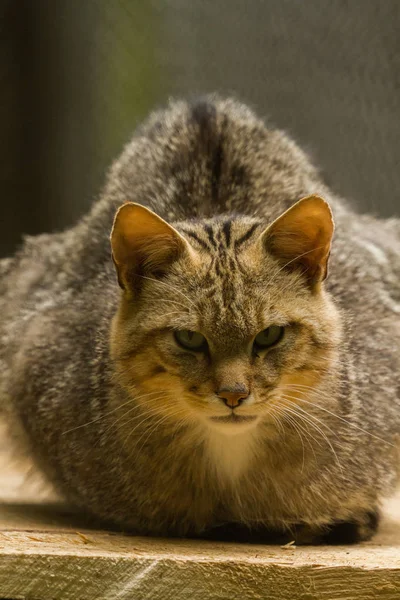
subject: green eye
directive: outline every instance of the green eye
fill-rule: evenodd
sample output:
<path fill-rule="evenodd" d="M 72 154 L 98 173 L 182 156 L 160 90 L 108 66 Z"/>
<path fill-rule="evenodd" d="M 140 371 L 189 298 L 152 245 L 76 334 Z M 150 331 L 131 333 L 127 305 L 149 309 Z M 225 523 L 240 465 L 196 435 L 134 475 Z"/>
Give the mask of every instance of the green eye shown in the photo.
<path fill-rule="evenodd" d="M 284 331 L 284 327 L 279 326 L 275 325 L 271 325 L 271 326 L 257 334 L 254 341 L 255 346 L 260 349 L 270 347 L 278 343 L 282 339 Z"/>
<path fill-rule="evenodd" d="M 201 333 L 189 330 L 181 330 L 173 332 L 175 339 L 180 346 L 188 350 L 195 351 L 204 351 L 207 346 L 207 340 Z"/>

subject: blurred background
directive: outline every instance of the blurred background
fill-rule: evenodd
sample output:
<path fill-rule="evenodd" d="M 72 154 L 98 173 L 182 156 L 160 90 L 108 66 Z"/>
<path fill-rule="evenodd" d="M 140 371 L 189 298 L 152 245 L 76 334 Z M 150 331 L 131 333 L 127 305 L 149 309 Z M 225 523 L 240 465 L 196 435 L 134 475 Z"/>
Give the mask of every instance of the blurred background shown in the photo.
<path fill-rule="evenodd" d="M 0 66 L 1 88 L 0 117 L 0 256 L 13 252 L 23 235 L 62 229 L 73 224 L 87 210 L 100 191 L 107 167 L 130 137 L 136 125 L 150 110 L 164 104 L 169 98 L 217 90 L 224 94 L 234 93 L 279 127 L 287 129 L 311 154 L 335 191 L 354 201 L 360 208 L 385 216 L 400 215 L 400 0 L 112 0 L 0 0 Z"/>

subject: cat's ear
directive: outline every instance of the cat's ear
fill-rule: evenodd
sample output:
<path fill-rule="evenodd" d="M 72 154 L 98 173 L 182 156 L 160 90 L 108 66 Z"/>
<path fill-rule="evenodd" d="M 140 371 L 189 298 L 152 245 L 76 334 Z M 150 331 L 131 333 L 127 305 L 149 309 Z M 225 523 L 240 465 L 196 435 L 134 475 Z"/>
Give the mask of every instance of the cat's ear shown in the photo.
<path fill-rule="evenodd" d="M 166 272 L 169 266 L 185 252 L 189 250 L 189 244 L 174 228 L 152 211 L 136 203 L 126 203 L 120 207 L 116 214 L 111 234 L 112 257 L 117 271 L 119 284 L 124 289 L 129 289 L 136 285 L 139 276 L 151 276 L 156 277 Z"/>
<path fill-rule="evenodd" d="M 334 228 L 334 224 L 331 211 L 327 202 L 318 196 L 313 195 L 304 198 L 295 204 L 270 225 L 262 235 L 263 243 L 268 252 L 280 260 L 284 268 L 301 269 L 312 286 L 316 286 L 327 277 L 327 267 Z"/>

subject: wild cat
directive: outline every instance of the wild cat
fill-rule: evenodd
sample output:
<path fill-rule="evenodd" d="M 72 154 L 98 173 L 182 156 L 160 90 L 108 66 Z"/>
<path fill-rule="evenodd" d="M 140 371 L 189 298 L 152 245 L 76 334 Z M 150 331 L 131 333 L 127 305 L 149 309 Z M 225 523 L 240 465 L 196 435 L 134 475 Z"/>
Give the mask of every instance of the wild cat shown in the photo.
<path fill-rule="evenodd" d="M 400 429 L 400 336 L 400 222 L 358 214 L 326 187 L 309 159 L 286 134 L 267 125 L 236 100 L 209 96 L 193 102 L 175 101 L 164 111 L 156 112 L 138 130 L 110 171 L 102 197 L 76 226 L 64 232 L 27 239 L 17 254 L 1 263 L 1 401 L 25 433 L 30 451 L 43 471 L 68 501 L 113 525 L 140 534 L 173 535 L 202 535 L 226 524 L 238 524 L 252 531 L 290 531 L 298 542 L 351 541 L 370 538 L 377 526 L 381 500 L 393 490 L 398 480 L 398 437 Z"/>

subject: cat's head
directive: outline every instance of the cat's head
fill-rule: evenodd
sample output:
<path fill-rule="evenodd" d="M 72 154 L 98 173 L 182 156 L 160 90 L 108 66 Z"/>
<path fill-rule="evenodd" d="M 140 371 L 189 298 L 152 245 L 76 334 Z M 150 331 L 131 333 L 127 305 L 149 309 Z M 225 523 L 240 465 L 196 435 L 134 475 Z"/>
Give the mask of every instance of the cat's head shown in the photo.
<path fill-rule="evenodd" d="M 113 257 L 123 292 L 119 310 L 113 323 L 111 345 L 113 355 L 121 383 L 149 413 L 179 424 L 196 424 L 228 434 L 255 428 L 261 423 L 276 427 L 283 405 L 304 399 L 304 392 L 317 388 L 335 363 L 340 336 L 340 320 L 332 302 L 323 288 L 333 231 L 332 215 L 328 204 L 318 196 L 310 196 L 300 201 L 270 225 L 244 216 L 222 216 L 212 219 L 169 224 L 143 206 L 131 203 L 122 206 L 116 216 L 111 238 Z"/>

